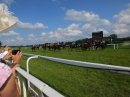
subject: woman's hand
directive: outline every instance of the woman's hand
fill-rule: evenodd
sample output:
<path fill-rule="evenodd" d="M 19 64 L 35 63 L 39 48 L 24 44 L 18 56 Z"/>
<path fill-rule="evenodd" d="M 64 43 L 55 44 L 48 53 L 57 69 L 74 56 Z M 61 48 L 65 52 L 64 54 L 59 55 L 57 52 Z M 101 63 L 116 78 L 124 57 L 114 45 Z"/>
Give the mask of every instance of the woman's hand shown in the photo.
<path fill-rule="evenodd" d="M 17 54 L 16 55 L 12 55 L 13 64 L 14 63 L 18 63 L 18 65 L 20 61 L 22 56 L 22 52 L 17 52 Z"/>
<path fill-rule="evenodd" d="M 1 59 L 3 60 L 7 60 L 12 57 L 11 50 Z"/>
<path fill-rule="evenodd" d="M 4 48 L 4 51 L 8 51 L 9 49 L 8 45 L 7 47 L 6 45 Z"/>

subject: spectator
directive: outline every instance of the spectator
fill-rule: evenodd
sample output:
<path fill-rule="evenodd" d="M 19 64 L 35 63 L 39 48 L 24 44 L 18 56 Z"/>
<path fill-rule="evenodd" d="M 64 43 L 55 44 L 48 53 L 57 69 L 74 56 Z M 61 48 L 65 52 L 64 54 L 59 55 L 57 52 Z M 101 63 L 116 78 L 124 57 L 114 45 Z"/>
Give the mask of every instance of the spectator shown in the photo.
<path fill-rule="evenodd" d="M 17 52 L 17 53 L 16 55 L 12 55 L 10 50 L 1 60 L 0 67 L 0 97 L 20 97 L 19 87 L 18 86 L 16 76 L 16 69 L 15 71 L 16 67 L 20 66 L 19 65 L 19 61 L 20 62 L 22 56 L 22 52 Z M 9 66 L 4 63 L 3 62 L 8 59 L 11 58 L 12 58 L 13 62 L 13 63 L 9 65 Z"/>
<path fill-rule="evenodd" d="M 8 52 L 9 47 L 7 46 L 5 46 L 4 49 L 5 50 L 0 53 L 0 59 L 4 57 Z M 1 45 L 0 47 L 1 49 Z"/>

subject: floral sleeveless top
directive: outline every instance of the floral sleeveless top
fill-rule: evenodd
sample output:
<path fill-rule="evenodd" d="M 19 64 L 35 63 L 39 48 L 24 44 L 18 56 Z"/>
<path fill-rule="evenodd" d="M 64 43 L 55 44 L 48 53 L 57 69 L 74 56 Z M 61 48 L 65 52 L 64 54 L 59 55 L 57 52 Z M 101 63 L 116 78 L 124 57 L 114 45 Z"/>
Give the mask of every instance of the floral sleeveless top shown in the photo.
<path fill-rule="evenodd" d="M 4 64 L 5 63 L 0 63 L 0 89 L 2 86 L 6 81 L 11 74 L 12 72 L 12 70 L 9 66 Z"/>

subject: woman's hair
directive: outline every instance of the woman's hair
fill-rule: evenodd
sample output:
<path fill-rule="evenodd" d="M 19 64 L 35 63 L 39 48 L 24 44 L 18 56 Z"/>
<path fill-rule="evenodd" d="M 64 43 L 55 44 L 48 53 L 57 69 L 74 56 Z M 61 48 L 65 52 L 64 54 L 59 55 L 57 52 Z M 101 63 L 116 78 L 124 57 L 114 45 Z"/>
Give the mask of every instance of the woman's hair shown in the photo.
<path fill-rule="evenodd" d="M 2 43 L 0 40 L 0 45 L 1 47 Z"/>

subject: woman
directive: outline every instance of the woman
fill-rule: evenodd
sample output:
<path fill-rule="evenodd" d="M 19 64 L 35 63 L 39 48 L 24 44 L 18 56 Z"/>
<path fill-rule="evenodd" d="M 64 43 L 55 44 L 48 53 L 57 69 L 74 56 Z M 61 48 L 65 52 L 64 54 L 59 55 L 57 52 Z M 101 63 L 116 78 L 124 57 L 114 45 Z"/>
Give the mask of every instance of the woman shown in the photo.
<path fill-rule="evenodd" d="M 0 97 L 20 97 L 20 95 L 18 85 L 16 82 L 17 78 L 16 80 L 16 76 L 15 72 L 17 71 L 15 71 L 16 67 L 20 66 L 19 65 L 19 61 L 20 62 L 22 56 L 22 52 L 18 52 L 16 55 L 12 55 L 10 50 L 1 60 L 0 67 Z M 5 59 L 6 60 L 10 58 L 12 58 L 13 62 L 13 63 L 9 65 L 9 66 L 4 63 Z"/>

